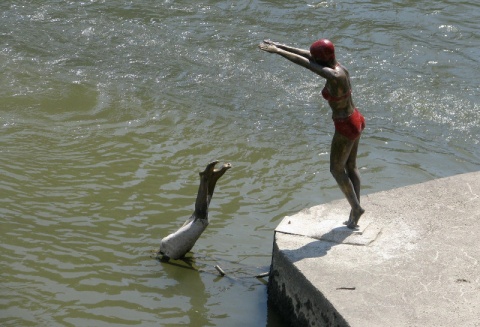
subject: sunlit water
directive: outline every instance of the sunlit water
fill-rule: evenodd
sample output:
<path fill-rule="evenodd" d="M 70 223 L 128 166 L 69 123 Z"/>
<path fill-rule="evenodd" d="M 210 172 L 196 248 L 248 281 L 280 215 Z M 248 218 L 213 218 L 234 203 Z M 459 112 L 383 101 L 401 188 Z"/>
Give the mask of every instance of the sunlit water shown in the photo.
<path fill-rule="evenodd" d="M 364 194 L 480 169 L 480 129 L 478 67 L 480 5 L 475 1 L 205 1 L 4 1 L 0 3 L 0 216 L 1 220 L 0 325 L 9 326 L 282 326 L 277 314 L 268 308 L 265 281 L 252 276 L 269 269 L 273 230 L 283 217 L 307 207 L 343 197 L 329 173 L 329 146 L 333 131 L 330 113 L 320 94 L 323 81 L 312 73 L 281 58 L 258 50 L 256 46 L 264 37 L 306 48 L 319 37 L 329 37 L 337 46 L 337 57 L 351 71 L 354 101 L 367 119 L 358 160 L 363 180 Z M 213 159 L 231 162 L 233 167 L 218 183 L 210 209 L 211 223 L 185 262 L 161 263 L 151 257 L 161 238 L 176 230 L 193 211 L 199 172 Z M 222 267 L 228 275 L 220 278 L 214 265 Z"/>

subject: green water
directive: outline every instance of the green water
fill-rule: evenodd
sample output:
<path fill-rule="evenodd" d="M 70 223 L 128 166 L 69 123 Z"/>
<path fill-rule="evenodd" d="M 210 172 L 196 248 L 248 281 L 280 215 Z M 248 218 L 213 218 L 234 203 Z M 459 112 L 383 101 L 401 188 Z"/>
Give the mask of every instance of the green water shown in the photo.
<path fill-rule="evenodd" d="M 273 230 L 284 216 L 342 196 L 329 172 L 329 145 L 334 130 L 329 111 L 320 94 L 323 81 L 308 71 L 255 48 L 262 39 L 269 38 L 306 48 L 319 37 L 329 37 L 337 46 L 337 57 L 351 71 L 354 101 L 368 120 L 361 143 L 359 157 L 364 194 L 480 169 L 480 128 L 478 71 L 480 6 L 474 1 L 292 1 L 100 1 L 5 1 L 0 2 L 0 261 L 0 326 L 284 326 L 275 311 L 268 308 L 265 281 L 252 276 L 269 269 Z M 218 183 L 210 208 L 210 225 L 185 262 L 161 263 L 151 257 L 161 238 L 176 230 L 192 212 L 201 170 L 214 158 L 234 165 Z M 214 265 L 220 265 L 228 275 L 219 277 Z"/>

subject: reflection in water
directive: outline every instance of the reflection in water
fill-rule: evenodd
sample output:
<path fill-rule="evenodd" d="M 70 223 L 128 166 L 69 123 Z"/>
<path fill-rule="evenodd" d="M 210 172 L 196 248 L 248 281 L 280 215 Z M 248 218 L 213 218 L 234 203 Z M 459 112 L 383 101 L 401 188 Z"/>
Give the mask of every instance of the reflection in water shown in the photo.
<path fill-rule="evenodd" d="M 175 298 L 183 298 L 183 306 L 176 308 L 170 308 L 169 312 L 175 317 L 183 316 L 186 322 L 193 321 L 203 326 L 218 326 L 220 322 L 225 319 L 237 320 L 254 325 L 257 320 L 255 316 L 245 315 L 249 312 L 253 309 L 248 309 L 252 303 L 246 304 L 238 300 L 238 291 L 245 288 L 256 293 L 265 295 L 266 280 L 254 277 L 261 272 L 268 271 L 268 267 L 256 268 L 239 263 L 205 257 L 198 257 L 189 253 L 186 258 L 178 260 L 160 261 L 162 271 L 166 274 L 162 277 L 177 281 L 174 285 L 170 285 L 164 290 L 170 294 L 175 294 Z M 217 305 L 224 302 L 225 311 L 219 311 L 213 314 L 209 308 L 213 305 Z M 219 265 L 227 274 L 222 277 L 213 266 Z M 277 315 L 272 313 L 268 320 L 276 321 Z M 259 302 L 266 306 L 266 297 Z M 176 318 L 172 320 L 172 324 L 176 321 Z M 185 305 L 187 301 L 189 305 Z"/>
<path fill-rule="evenodd" d="M 208 313 L 207 298 L 204 296 L 198 295 L 207 292 L 204 284 L 200 277 L 200 273 L 194 266 L 195 261 L 193 257 L 182 260 L 172 260 L 169 262 L 162 262 L 162 266 L 167 277 L 178 282 L 174 285 L 167 287 L 167 292 L 170 294 L 175 294 L 176 297 L 184 297 L 188 300 L 184 302 L 184 306 L 176 309 L 181 311 L 177 312 L 174 317 L 178 317 L 180 312 L 187 316 L 188 320 L 184 323 L 189 323 L 194 322 L 200 326 L 216 326 L 209 320 Z M 190 307 L 185 306 L 186 302 L 190 303 Z M 176 318 L 171 322 L 173 323 L 177 322 L 177 318 Z M 179 264 L 174 262 L 181 262 L 184 264 Z"/>

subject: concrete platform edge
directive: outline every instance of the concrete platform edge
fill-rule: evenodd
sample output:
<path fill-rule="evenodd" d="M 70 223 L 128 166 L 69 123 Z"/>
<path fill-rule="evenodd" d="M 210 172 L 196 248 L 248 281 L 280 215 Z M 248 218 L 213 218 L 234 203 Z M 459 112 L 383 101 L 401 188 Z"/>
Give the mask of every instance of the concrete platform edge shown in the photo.
<path fill-rule="evenodd" d="M 348 327 L 350 326 L 341 315 L 322 293 L 308 280 L 305 275 L 292 264 L 288 257 L 284 255 L 274 241 L 274 246 L 272 259 L 272 263 L 268 285 L 268 298 L 269 304 L 274 306 L 281 315 L 291 326 L 300 327 L 306 327 L 315 325 L 311 323 L 315 321 L 317 326 L 329 326 Z M 274 234 L 276 239 L 277 233 Z"/>
<path fill-rule="evenodd" d="M 338 200 L 303 210 L 295 215 L 285 217 L 275 231 L 273 244 L 271 269 L 268 285 L 268 300 L 291 326 L 352 326 L 439 326 L 480 326 L 480 256 L 479 252 L 480 184 L 480 172 L 463 174 L 367 195 L 361 199 L 370 215 L 361 219 L 367 229 L 346 236 L 338 216 L 347 216 L 349 210 L 347 200 Z M 333 226 L 331 222 L 338 220 L 341 226 Z"/>

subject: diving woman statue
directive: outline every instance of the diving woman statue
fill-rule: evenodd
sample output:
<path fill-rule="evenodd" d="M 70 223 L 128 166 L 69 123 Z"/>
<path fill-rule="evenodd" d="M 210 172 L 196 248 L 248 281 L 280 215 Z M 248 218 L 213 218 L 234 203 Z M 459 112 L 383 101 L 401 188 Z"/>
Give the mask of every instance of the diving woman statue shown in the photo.
<path fill-rule="evenodd" d="M 214 169 L 218 161 L 214 161 L 206 166 L 204 171 L 199 173 L 200 177 L 200 184 L 195 204 L 195 211 L 179 230 L 174 233 L 169 235 L 161 240 L 160 248 L 157 254 L 161 255 L 163 260 L 174 259 L 178 259 L 184 257 L 192 248 L 209 223 L 208 218 L 208 208 L 213 195 L 214 189 L 217 181 L 227 170 L 231 168 L 231 163 L 224 163 L 220 169 Z"/>

